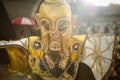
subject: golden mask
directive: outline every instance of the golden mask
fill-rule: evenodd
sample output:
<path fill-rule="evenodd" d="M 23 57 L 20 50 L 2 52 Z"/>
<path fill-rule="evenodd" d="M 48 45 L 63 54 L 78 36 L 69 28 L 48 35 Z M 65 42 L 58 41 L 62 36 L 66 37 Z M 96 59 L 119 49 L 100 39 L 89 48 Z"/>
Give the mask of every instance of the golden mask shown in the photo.
<path fill-rule="evenodd" d="M 43 41 L 45 53 L 47 53 L 48 50 L 55 51 L 62 51 L 62 53 L 66 53 L 69 46 L 70 37 L 72 28 L 71 19 L 72 18 L 71 11 L 70 7 L 66 1 L 62 0 L 45 0 L 41 5 L 39 11 L 39 12 L 36 16 L 37 22 L 39 27 L 41 31 L 42 43 Z"/>

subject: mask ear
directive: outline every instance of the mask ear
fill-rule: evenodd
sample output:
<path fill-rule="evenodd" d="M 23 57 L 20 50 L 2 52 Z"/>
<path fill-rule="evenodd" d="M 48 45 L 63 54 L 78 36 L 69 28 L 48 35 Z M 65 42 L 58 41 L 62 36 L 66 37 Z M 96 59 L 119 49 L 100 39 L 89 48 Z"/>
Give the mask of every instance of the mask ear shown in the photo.
<path fill-rule="evenodd" d="M 35 16 L 35 21 L 38 27 L 39 27 L 39 14 L 38 12 Z"/>
<path fill-rule="evenodd" d="M 72 27 L 73 29 L 76 28 L 77 20 L 77 15 L 72 15 Z"/>

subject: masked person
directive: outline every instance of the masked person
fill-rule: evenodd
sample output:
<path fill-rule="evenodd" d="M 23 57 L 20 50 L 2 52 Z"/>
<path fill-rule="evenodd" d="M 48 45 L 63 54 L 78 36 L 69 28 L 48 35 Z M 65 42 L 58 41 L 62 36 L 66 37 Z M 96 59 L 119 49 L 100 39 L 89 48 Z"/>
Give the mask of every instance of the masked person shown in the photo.
<path fill-rule="evenodd" d="M 10 59 L 10 63 L 7 66 L 7 71 L 11 73 L 19 72 L 28 74 L 29 75 L 33 78 L 33 80 L 81 80 L 107 80 L 110 78 L 115 76 L 115 79 L 119 74 L 118 75 L 119 72 L 118 67 L 119 61 L 117 49 L 119 49 L 119 44 L 120 37 L 118 36 L 115 37 L 114 35 L 110 34 L 105 35 L 101 34 L 93 35 L 81 35 L 71 36 L 72 28 L 73 28 L 75 23 L 74 24 L 75 18 L 73 14 L 72 16 L 71 10 L 69 5 L 66 1 L 62 0 L 45 0 L 41 5 L 39 11 L 40 12 L 36 14 L 36 20 L 41 33 L 41 36 L 32 36 L 28 38 L 24 38 L 17 41 L 1 41 L 0 43 L 0 47 L 1 49 L 5 49 L 8 54 Z M 34 79 L 35 75 L 38 77 Z"/>

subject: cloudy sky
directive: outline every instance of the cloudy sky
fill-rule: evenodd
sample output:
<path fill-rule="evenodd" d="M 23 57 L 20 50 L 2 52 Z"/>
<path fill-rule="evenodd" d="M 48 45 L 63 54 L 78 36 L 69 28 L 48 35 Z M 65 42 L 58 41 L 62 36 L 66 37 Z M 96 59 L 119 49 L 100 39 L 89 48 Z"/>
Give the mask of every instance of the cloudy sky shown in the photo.
<path fill-rule="evenodd" d="M 118 4 L 120 4 L 120 0 L 83 0 L 83 2 L 93 4 L 97 6 L 107 6 L 111 3 Z"/>

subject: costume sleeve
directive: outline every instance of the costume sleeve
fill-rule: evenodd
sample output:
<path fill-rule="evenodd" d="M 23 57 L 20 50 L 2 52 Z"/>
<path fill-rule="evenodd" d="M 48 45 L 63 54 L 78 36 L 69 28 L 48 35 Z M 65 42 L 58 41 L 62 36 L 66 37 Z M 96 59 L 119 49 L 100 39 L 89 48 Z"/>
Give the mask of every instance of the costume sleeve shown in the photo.
<path fill-rule="evenodd" d="M 1 40 L 0 43 L 0 48 L 6 47 L 7 45 L 7 47 L 10 46 L 20 46 L 26 49 L 28 49 L 28 38 L 24 38 L 19 40 L 13 41 L 7 41 Z"/>
<path fill-rule="evenodd" d="M 27 38 L 23 38 L 25 39 L 21 39 L 16 41 L 0 41 L 0 62 L 2 66 L 4 67 L 1 68 L 6 67 L 8 72 L 12 72 L 16 71 L 20 72 L 18 71 L 23 72 L 27 72 L 28 68 L 28 55 L 29 53 L 27 49 L 28 49 L 28 39 Z M 7 65 L 5 66 L 2 65 Z"/>

